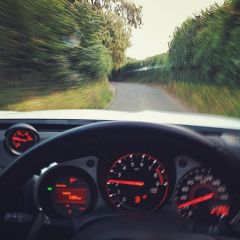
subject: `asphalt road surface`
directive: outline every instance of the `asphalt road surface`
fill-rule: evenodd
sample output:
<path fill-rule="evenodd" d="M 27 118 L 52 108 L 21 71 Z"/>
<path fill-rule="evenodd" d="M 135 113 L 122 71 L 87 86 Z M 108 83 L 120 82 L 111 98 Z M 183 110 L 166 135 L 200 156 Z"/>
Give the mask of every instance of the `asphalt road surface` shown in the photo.
<path fill-rule="evenodd" d="M 175 99 L 170 96 L 163 90 L 157 87 L 152 87 L 144 84 L 132 83 L 113 82 L 112 84 L 115 90 L 115 94 L 114 98 L 112 102 L 107 109 L 113 110 L 126 111 L 139 111 L 148 110 L 165 111 L 184 112 L 189 111 Z"/>

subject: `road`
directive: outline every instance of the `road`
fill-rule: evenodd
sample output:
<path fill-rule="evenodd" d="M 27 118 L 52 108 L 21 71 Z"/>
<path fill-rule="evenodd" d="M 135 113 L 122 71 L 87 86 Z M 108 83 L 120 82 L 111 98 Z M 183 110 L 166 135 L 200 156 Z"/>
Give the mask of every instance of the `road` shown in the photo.
<path fill-rule="evenodd" d="M 112 102 L 107 109 L 113 110 L 126 111 L 139 111 L 148 110 L 165 111 L 184 112 L 189 111 L 175 99 L 170 96 L 163 90 L 157 87 L 153 87 L 143 84 L 133 83 L 111 82 L 115 90 L 115 94 L 114 98 Z"/>

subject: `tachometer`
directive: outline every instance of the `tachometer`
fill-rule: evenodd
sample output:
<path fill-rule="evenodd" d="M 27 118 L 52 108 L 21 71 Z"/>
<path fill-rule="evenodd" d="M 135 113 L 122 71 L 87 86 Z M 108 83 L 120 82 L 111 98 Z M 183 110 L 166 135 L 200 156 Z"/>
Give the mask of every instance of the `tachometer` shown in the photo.
<path fill-rule="evenodd" d="M 182 217 L 186 220 L 195 220 L 201 222 L 212 223 L 216 223 L 220 221 L 229 217 L 231 212 L 231 199 L 226 186 L 219 177 L 215 176 L 210 168 L 197 168 L 185 174 L 179 182 L 177 186 L 175 200 L 176 200 L 177 210 L 181 217 Z"/>
<path fill-rule="evenodd" d="M 109 171 L 106 183 L 107 194 L 110 201 L 114 207 L 129 210 L 153 210 L 161 206 L 165 201 L 168 194 L 169 185 L 167 171 L 163 166 L 159 159 L 150 155 L 143 153 L 132 153 L 121 157 L 112 165 Z"/>

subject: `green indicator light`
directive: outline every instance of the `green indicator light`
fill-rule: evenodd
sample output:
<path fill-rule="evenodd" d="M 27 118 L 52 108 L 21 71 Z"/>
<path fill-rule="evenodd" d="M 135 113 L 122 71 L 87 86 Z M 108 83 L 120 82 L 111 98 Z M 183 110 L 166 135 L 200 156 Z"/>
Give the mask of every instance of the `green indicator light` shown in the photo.
<path fill-rule="evenodd" d="M 52 191 L 54 189 L 51 187 L 47 187 L 48 192 L 49 191 Z"/>

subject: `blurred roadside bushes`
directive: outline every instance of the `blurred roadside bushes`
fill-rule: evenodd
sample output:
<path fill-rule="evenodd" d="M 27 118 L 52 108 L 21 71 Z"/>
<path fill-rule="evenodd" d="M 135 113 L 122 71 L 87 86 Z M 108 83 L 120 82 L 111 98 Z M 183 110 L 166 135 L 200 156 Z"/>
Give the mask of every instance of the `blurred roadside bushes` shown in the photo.
<path fill-rule="evenodd" d="M 45 0 L 0 0 L 0 85 L 11 84 L 17 84 L 26 82 L 34 85 L 63 83 L 75 84 L 75 81 L 91 81 L 105 79 L 114 67 L 122 65 L 125 60 L 125 50 L 130 44 L 129 40 L 132 26 L 141 24 L 140 16 L 141 8 L 137 8 L 132 2 L 119 1 L 124 7 L 117 13 L 111 12 L 111 2 L 108 3 L 108 8 L 99 5 L 97 1 L 93 2 L 89 1 Z M 125 16 L 127 12 L 135 15 L 134 21 L 130 22 L 125 21 L 120 15 Z M 123 44 L 119 44 L 122 40 Z"/>

